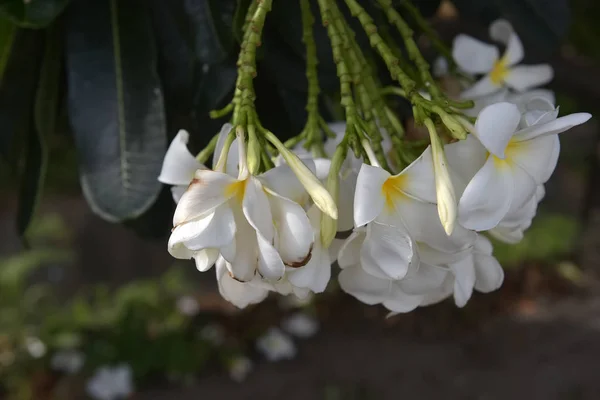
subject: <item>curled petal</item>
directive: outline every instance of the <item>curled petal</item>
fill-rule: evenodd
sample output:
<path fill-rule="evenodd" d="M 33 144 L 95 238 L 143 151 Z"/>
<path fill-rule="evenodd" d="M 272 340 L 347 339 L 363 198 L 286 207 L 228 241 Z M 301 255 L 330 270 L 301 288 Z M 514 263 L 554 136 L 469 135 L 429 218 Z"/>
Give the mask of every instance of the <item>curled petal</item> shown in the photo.
<path fill-rule="evenodd" d="M 313 232 L 313 228 L 306 213 L 302 207 L 294 202 L 276 194 L 272 193 L 269 198 L 273 220 L 277 221 L 276 229 L 278 236 L 277 248 L 282 259 L 285 264 L 292 267 L 300 267 L 306 264 L 310 260 L 311 252 L 315 237 Z"/>
<path fill-rule="evenodd" d="M 195 219 L 200 217 L 210 212 L 227 201 L 236 194 L 232 189 L 238 181 L 228 175 L 210 170 L 197 170 L 190 185 L 179 201 L 176 208 L 173 219 L 173 225 L 176 226 L 188 220 Z"/>
<path fill-rule="evenodd" d="M 454 275 L 454 288 L 453 292 L 455 303 L 460 308 L 464 307 L 470 298 L 472 294 L 475 282 L 476 276 L 473 258 L 474 257 L 470 256 L 460 261 L 449 265 Z"/>
<path fill-rule="evenodd" d="M 485 107 L 480 113 L 476 121 L 474 133 L 486 149 L 491 153 L 500 158 L 504 158 L 505 150 L 510 140 L 518 128 L 521 117 L 518 107 L 514 104 L 502 102 Z"/>
<path fill-rule="evenodd" d="M 195 261 L 196 267 L 200 272 L 205 272 L 211 268 L 215 263 L 219 256 L 219 252 L 218 249 L 210 248 L 196 252 L 193 257 Z"/>
<path fill-rule="evenodd" d="M 189 134 L 184 130 L 180 130 L 171 143 L 164 158 L 162 168 L 158 180 L 163 183 L 170 185 L 182 185 L 187 186 L 193 178 L 196 170 L 205 168 L 188 150 L 187 145 L 189 138 Z"/>
<path fill-rule="evenodd" d="M 419 295 L 412 295 L 405 293 L 398 287 L 394 286 L 391 291 L 390 296 L 382 304 L 389 310 L 393 312 L 400 313 L 404 313 L 412 311 L 419 306 L 422 301 L 423 296 Z"/>
<path fill-rule="evenodd" d="M 357 179 L 354 201 L 354 223 L 356 227 L 361 227 L 374 220 L 382 211 L 384 207 L 385 199 L 383 195 L 382 189 L 385 182 L 391 175 L 382 168 L 363 164 L 359 172 Z"/>
<path fill-rule="evenodd" d="M 419 256 L 416 244 L 404 226 L 391 226 L 376 222 L 372 222 L 367 227 L 367 235 L 362 247 L 360 260 L 363 267 L 367 272 L 373 271 L 374 275 L 384 274 L 380 277 L 385 277 L 396 280 L 404 278 L 411 269 L 416 269 L 419 264 Z"/>
<path fill-rule="evenodd" d="M 347 293 L 353 296 L 362 302 L 371 305 L 381 303 L 387 299 L 392 289 L 392 281 L 374 277 L 365 272 L 360 266 L 353 266 L 344 269 L 339 273 L 338 280 L 341 288 Z"/>
<path fill-rule="evenodd" d="M 404 293 L 412 295 L 423 295 L 438 290 L 441 286 L 449 272 L 446 268 L 429 265 L 421 262 L 419 268 L 408 274 L 405 279 L 398 281 L 397 285 Z"/>
<path fill-rule="evenodd" d="M 513 32 L 509 35 L 506 51 L 503 58 L 508 66 L 513 66 L 523 60 L 524 54 L 523 46 L 517 34 Z"/>
<path fill-rule="evenodd" d="M 349 266 L 356 265 L 360 262 L 360 254 L 363 243 L 366 237 L 366 231 L 363 227 L 362 229 L 356 230 L 344 241 L 340 248 L 338 255 L 338 263 L 341 269 Z"/>
<path fill-rule="evenodd" d="M 219 290 L 221 296 L 239 308 L 244 308 L 251 304 L 255 304 L 264 300 L 268 294 L 268 290 L 263 287 L 252 282 L 240 282 L 234 279 L 229 275 L 225 260 L 221 258 L 217 260 L 216 267 L 216 272 Z"/>
<path fill-rule="evenodd" d="M 542 136 L 557 134 L 567 131 L 575 126 L 580 125 L 586 122 L 591 118 L 591 114 L 587 113 L 576 113 L 558 118 L 545 124 L 538 124 L 518 131 L 515 135 L 515 140 L 520 141 L 528 140 Z"/>
<path fill-rule="evenodd" d="M 497 225 L 507 213 L 509 209 L 513 195 L 513 179 L 511 173 L 511 168 L 502 161 L 490 156 L 479 172 L 475 175 L 466 188 L 459 202 L 459 221 L 461 225 L 468 229 L 479 231 L 491 229 Z"/>

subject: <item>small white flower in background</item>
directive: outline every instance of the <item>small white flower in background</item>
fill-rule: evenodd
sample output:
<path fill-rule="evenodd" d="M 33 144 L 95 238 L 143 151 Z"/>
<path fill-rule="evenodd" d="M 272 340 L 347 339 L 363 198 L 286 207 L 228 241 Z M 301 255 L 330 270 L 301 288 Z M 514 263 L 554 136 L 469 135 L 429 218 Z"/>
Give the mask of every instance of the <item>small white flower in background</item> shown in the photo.
<path fill-rule="evenodd" d="M 87 381 L 86 388 L 87 393 L 93 398 L 99 400 L 121 400 L 127 398 L 133 391 L 132 372 L 130 367 L 126 364 L 122 364 L 114 367 L 102 367 L 96 370 L 93 376 Z"/>
<path fill-rule="evenodd" d="M 225 330 L 221 325 L 217 324 L 208 324 L 201 329 L 199 334 L 200 338 L 216 346 L 219 346 L 223 344 L 225 340 Z"/>
<path fill-rule="evenodd" d="M 46 346 L 39 338 L 35 337 L 25 337 L 25 347 L 30 356 L 34 358 L 42 358 L 46 354 L 47 350 Z"/>
<path fill-rule="evenodd" d="M 297 337 L 302 339 L 309 338 L 315 335 L 319 328 L 319 324 L 317 319 L 307 314 L 308 313 L 298 312 L 284 319 L 281 324 L 282 328 L 287 332 Z"/>
<path fill-rule="evenodd" d="M 293 359 L 296 355 L 297 351 L 296 347 L 292 339 L 277 328 L 270 328 L 266 333 L 257 340 L 256 345 L 258 351 L 261 352 L 268 361 L 274 362 Z"/>
<path fill-rule="evenodd" d="M 189 295 L 184 295 L 177 299 L 176 306 L 178 311 L 183 315 L 190 317 L 197 315 L 200 310 L 200 305 L 197 299 L 193 296 Z"/>
<path fill-rule="evenodd" d="M 506 46 L 506 51 L 501 58 L 497 47 L 482 42 L 469 36 L 461 34 L 454 39 L 453 46 L 453 58 L 461 69 L 470 74 L 483 74 L 484 76 L 471 87 L 462 93 L 463 98 L 475 98 L 491 94 L 506 86 L 520 92 L 548 83 L 553 77 L 553 70 L 548 64 L 528 66 L 518 64 L 524 57 L 523 47 L 519 38 L 509 23 L 503 20 L 498 20 L 490 26 L 490 37 Z"/>
<path fill-rule="evenodd" d="M 229 374 L 232 380 L 239 383 L 244 381 L 253 368 L 253 364 L 251 360 L 244 356 L 240 356 L 235 358 L 230 362 L 229 367 Z"/>
<path fill-rule="evenodd" d="M 535 195 L 538 187 L 549 179 L 556 166 L 560 149 L 558 134 L 587 121 L 592 116 L 587 113 L 577 113 L 558 118 L 558 109 L 544 99 L 538 98 L 530 101 L 526 112 L 522 114 L 516 104 L 502 102 L 484 108 L 480 113 L 475 126 L 475 134 L 480 144 L 473 138 L 447 146 L 448 154 L 463 152 L 463 156 L 455 157 L 450 163 L 458 175 L 467 174 L 456 179 L 459 187 L 461 183 L 468 182 L 459 201 L 459 223 L 466 228 L 481 231 L 495 228 L 504 218 L 509 217 L 527 205 Z M 464 157 L 465 153 L 471 153 L 470 157 Z M 469 177 L 474 169 L 476 174 Z M 456 148 L 448 150 L 452 146 Z"/>
<path fill-rule="evenodd" d="M 74 374 L 80 371 L 83 366 L 85 361 L 85 357 L 83 353 L 79 351 L 73 350 L 62 350 L 57 352 L 52 356 L 51 361 L 51 365 L 53 369 L 57 371 L 62 372 L 69 374 Z"/>

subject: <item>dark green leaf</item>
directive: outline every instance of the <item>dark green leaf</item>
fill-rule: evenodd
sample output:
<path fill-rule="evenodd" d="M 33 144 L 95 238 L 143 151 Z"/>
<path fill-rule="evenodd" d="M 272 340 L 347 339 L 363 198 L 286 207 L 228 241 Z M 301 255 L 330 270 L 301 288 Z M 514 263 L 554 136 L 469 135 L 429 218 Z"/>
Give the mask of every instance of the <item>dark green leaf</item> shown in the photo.
<path fill-rule="evenodd" d="M 157 180 L 161 167 L 167 141 L 162 93 L 156 69 L 156 57 L 155 40 L 152 34 L 148 4 L 143 0 L 82 0 L 73 3 L 68 16 L 67 41 L 67 62 L 69 115 L 79 153 L 81 182 L 84 194 L 94 212 L 110 221 L 122 221 L 139 216 L 153 204 L 161 189 L 161 184 Z"/>
<path fill-rule="evenodd" d="M 523 41 L 526 48 L 532 48 L 541 53 L 549 53 L 555 50 L 567 32 L 570 20 L 570 9 L 567 0 L 456 0 L 452 0 L 463 16 L 480 22 L 487 26 L 496 19 L 505 18 L 511 22 Z"/>
<path fill-rule="evenodd" d="M 224 61 L 232 51 L 234 41 L 232 29 L 232 22 L 235 9 L 235 5 L 233 1 L 219 0 L 184 0 L 185 8 L 190 19 L 195 33 L 195 49 L 196 55 L 202 63 L 213 64 Z"/>
<path fill-rule="evenodd" d="M 9 19 L 19 26 L 30 28 L 42 28 L 48 26 L 63 10 L 70 0 L 31 0 L 27 1 L 21 0 L 0 0 L 0 14 Z"/>
<path fill-rule="evenodd" d="M 21 179 L 21 184 L 19 198 L 19 207 L 17 213 L 17 232 L 24 237 L 34 215 L 42 193 L 47 163 L 47 139 L 55 133 L 57 119 L 59 100 L 60 78 L 62 62 L 62 37 L 59 24 L 55 24 L 45 32 L 45 46 L 44 53 L 34 107 L 34 126 L 29 131 L 28 143 L 25 153 L 25 164 Z"/>
<path fill-rule="evenodd" d="M 2 57 L 7 59 L 0 84 L 0 125 L 2 129 L 0 133 L 0 157 L 14 175 L 18 171 L 22 148 L 32 128 L 32 116 L 35 91 L 39 73 L 40 57 L 42 53 L 43 37 L 40 32 L 28 30 L 17 29 L 13 34 L 12 46 L 7 44 L 3 51 L 11 53 Z"/>
<path fill-rule="evenodd" d="M 192 107 L 193 91 L 197 64 L 194 51 L 194 35 L 191 31 L 190 21 L 184 10 L 184 0 L 151 0 L 152 22 L 157 41 L 158 61 L 159 72 L 161 77 L 167 109 L 174 108 L 183 113 L 189 113 Z"/>
<path fill-rule="evenodd" d="M 15 33 L 17 29 L 15 25 L 7 21 L 0 21 L 0 82 L 3 75 L 11 53 L 15 36 Z"/>

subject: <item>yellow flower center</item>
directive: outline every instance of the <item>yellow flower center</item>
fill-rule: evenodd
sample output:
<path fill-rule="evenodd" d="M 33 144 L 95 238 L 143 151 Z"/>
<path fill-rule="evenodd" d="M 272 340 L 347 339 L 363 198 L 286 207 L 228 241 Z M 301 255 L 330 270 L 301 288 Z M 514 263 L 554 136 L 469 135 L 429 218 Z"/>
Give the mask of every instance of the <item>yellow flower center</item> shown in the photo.
<path fill-rule="evenodd" d="M 241 203 L 245 194 L 246 184 L 248 180 L 237 181 L 228 185 L 225 189 L 225 197 L 235 197 L 238 202 Z"/>
<path fill-rule="evenodd" d="M 386 205 L 389 209 L 394 209 L 397 201 L 405 197 L 404 189 L 407 184 L 407 175 L 390 176 L 384 183 L 382 187 L 382 195 L 384 196 Z"/>
<path fill-rule="evenodd" d="M 495 63 L 490 73 L 490 78 L 493 83 L 498 86 L 503 84 L 509 71 L 508 67 L 507 62 L 503 57 Z"/>

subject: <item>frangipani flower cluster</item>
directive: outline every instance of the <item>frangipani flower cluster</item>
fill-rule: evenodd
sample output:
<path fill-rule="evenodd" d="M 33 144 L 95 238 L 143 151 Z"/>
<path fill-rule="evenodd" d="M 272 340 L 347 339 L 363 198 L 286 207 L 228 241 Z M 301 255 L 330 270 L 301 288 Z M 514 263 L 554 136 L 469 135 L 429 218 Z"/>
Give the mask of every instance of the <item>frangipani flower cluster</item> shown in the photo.
<path fill-rule="evenodd" d="M 459 67 L 469 73 L 485 75 L 463 93 L 463 97 L 477 97 L 475 119 L 455 109 L 433 105 L 430 112 L 415 116 L 429 131 L 430 143 L 419 156 L 400 164 L 391 159 L 400 152 L 404 161 L 409 157 L 395 137 L 374 123 L 379 132 L 377 148 L 365 125 L 337 122 L 327 127 L 328 137 L 314 147 L 315 136 L 299 136 L 288 148 L 265 133 L 280 155 L 276 156 L 271 149 L 261 149 L 252 124 L 246 132 L 242 125 L 225 124 L 216 141 L 211 170 L 202 164 L 187 149 L 187 133 L 182 131 L 174 139 L 166 155 L 160 180 L 173 186 L 173 197 L 177 203 L 168 250 L 174 257 L 195 260 L 197 269 L 203 272 L 214 266 L 221 296 L 241 308 L 260 302 L 271 292 L 303 298 L 325 290 L 332 276 L 332 265 L 340 266 L 337 278 L 342 290 L 366 304 L 381 304 L 393 314 L 406 312 L 453 297 L 457 306 L 464 307 L 474 291 L 489 292 L 498 289 L 504 280 L 503 270 L 493 255 L 491 237 L 511 244 L 520 241 L 529 226 L 544 195 L 544 185 L 555 169 L 560 149 L 558 134 L 590 119 L 585 112 L 560 117 L 552 94 L 541 89 L 526 91 L 549 81 L 553 75 L 549 66 L 518 66 L 523 57 L 522 44 L 510 25 L 501 20 L 491 27 L 491 37 L 506 45 L 506 53 L 500 58 L 498 50 L 461 34 L 456 40 L 453 54 Z M 416 102 L 436 101 L 436 92 L 421 95 Z M 444 139 L 449 136 L 462 139 L 451 143 Z"/>

